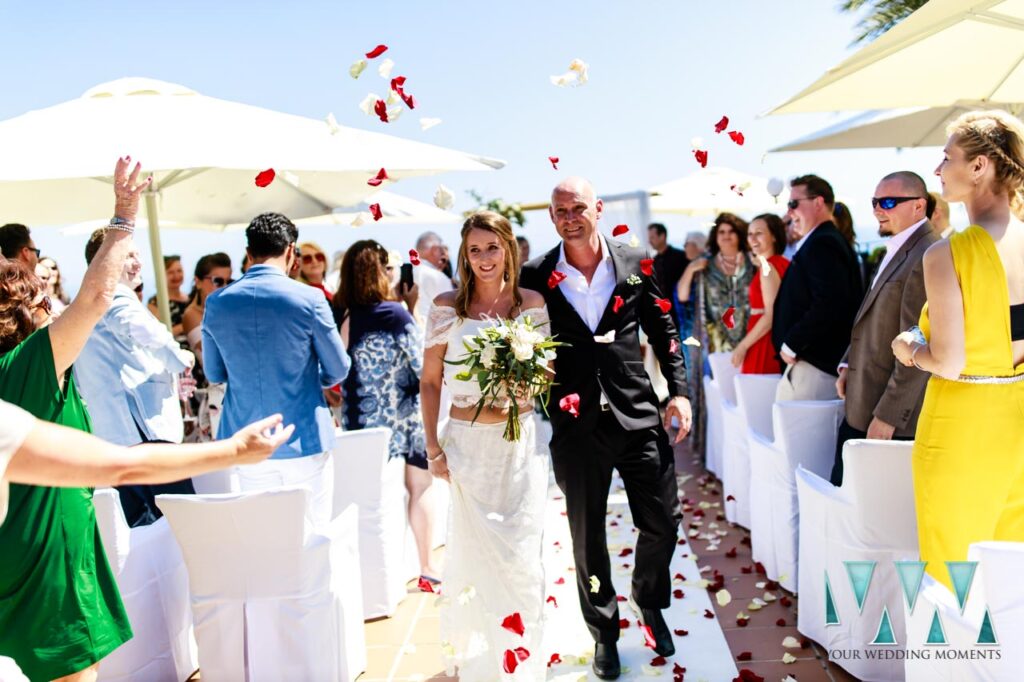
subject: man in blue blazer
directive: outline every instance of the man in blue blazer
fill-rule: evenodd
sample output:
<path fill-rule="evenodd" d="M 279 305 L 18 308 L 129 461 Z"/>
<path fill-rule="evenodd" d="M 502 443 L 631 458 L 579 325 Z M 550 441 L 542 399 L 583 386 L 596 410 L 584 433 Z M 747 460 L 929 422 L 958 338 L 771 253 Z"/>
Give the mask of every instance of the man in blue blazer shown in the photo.
<path fill-rule="evenodd" d="M 266 462 L 239 468 L 241 490 L 259 490 L 288 485 L 304 485 L 311 489 L 312 518 L 317 525 L 330 521 L 333 493 L 333 470 L 329 452 L 334 442 L 335 426 L 322 392 L 340 383 L 349 371 L 350 361 L 338 332 L 329 306 L 321 290 L 289 279 L 288 274 L 294 261 L 299 230 L 282 214 L 264 213 L 254 218 L 246 230 L 247 253 L 252 264 L 243 278 L 213 293 L 206 301 L 202 332 L 204 370 L 209 381 L 227 384 L 218 436 L 227 439 L 259 415 L 282 413 L 286 422 L 296 425 L 292 437 Z"/>

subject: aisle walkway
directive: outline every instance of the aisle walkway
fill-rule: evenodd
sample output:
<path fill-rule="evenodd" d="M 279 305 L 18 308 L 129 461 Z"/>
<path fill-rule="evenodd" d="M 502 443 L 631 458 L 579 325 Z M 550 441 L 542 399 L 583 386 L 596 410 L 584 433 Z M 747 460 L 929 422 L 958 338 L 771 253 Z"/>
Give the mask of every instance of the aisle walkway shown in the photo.
<path fill-rule="evenodd" d="M 620 653 L 625 670 L 622 679 L 645 679 L 652 675 L 672 680 L 675 664 L 686 669 L 686 681 L 730 682 L 745 668 L 750 682 L 759 678 L 775 682 L 791 677 L 800 682 L 843 682 L 856 679 L 828 662 L 821 647 L 804 639 L 796 630 L 796 598 L 759 575 L 750 557 L 749 532 L 725 522 L 721 507 L 721 486 L 682 445 L 676 450 L 677 469 L 684 506 L 684 533 L 672 566 L 677 597 L 665 617 L 671 629 L 681 632 L 675 637 L 677 653 L 660 666 L 650 667 L 654 653 L 643 647 L 641 631 L 630 608 L 624 603 L 619 616 L 629 621 L 620 641 Z M 549 667 L 548 680 L 596 680 L 588 665 L 594 647 L 578 610 L 564 502 L 556 486 L 550 488 L 544 559 L 549 593 L 558 604 L 547 604 L 544 659 L 557 653 L 562 662 Z M 410 584 L 410 594 L 393 618 L 367 623 L 368 667 L 360 682 L 447 680 L 441 662 L 436 595 L 422 593 Z M 619 479 L 614 480 L 609 501 L 609 545 L 613 563 L 613 578 L 619 595 L 628 595 L 632 550 L 636 537 Z M 722 605 L 703 580 L 722 583 L 732 600 Z M 797 645 L 790 649 L 782 644 L 790 636 Z"/>

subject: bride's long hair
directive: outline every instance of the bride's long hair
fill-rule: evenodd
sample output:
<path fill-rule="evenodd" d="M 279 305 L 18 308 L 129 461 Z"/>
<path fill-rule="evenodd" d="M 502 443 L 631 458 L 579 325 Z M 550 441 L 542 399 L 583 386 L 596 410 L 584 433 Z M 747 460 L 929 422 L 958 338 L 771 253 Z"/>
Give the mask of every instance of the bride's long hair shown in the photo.
<path fill-rule="evenodd" d="M 504 278 L 512 290 L 513 306 L 510 312 L 512 316 L 518 315 L 523 302 L 522 295 L 519 288 L 519 249 L 510 222 L 501 214 L 491 211 L 480 211 L 470 215 L 465 221 L 461 231 L 461 241 L 457 257 L 457 268 L 459 275 L 459 284 L 456 296 L 455 306 L 456 314 L 461 318 L 467 318 L 469 305 L 475 292 L 475 278 L 468 260 L 467 249 L 467 236 L 472 229 L 488 230 L 498 237 L 505 251 L 504 266 Z"/>

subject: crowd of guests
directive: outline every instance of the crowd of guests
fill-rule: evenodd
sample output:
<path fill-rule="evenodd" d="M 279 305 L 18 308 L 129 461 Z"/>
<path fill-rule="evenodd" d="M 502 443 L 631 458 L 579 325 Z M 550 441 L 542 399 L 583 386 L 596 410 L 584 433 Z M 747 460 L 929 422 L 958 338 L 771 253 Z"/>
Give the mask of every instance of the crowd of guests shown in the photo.
<path fill-rule="evenodd" d="M 433 231 L 418 237 L 416 265 L 368 238 L 331 257 L 315 242 L 300 242 L 297 227 L 284 215 L 264 212 L 249 223 L 238 281 L 227 253 L 207 254 L 195 264 L 189 293 L 180 257 L 164 258 L 171 328 L 159 321 L 157 299 L 140 300 L 142 263 L 131 239 L 139 195 L 146 185 L 121 159 L 115 175 L 115 218 L 91 236 L 84 251 L 88 269 L 75 300 L 66 297 L 56 261 L 43 255 L 26 225 L 0 227 L 0 403 L 4 424 L 19 424 L 0 438 L 0 453 L 10 458 L 11 499 L 0 489 L 0 554 L 18 559 L 0 562 L 0 654 L 12 656 L 32 679 L 93 679 L 97 662 L 131 635 L 97 532 L 88 489 L 48 486 L 116 484 L 130 525 L 145 525 L 160 517 L 154 499 L 161 492 L 192 492 L 191 476 L 235 463 L 239 491 L 299 485 L 311 488 L 311 517 L 318 523 L 329 521 L 333 494 L 332 451 L 336 429 L 390 428 L 389 456 L 404 461 L 409 515 L 424 581 L 439 582 L 430 552 L 435 518 L 420 392 L 424 358 L 423 331 L 433 301 L 457 286 L 448 248 Z M 701 391 L 710 353 L 727 353 L 742 373 L 781 374 L 776 400 L 846 400 L 831 481 L 842 483 L 842 444 L 850 438 L 915 439 L 914 471 L 922 555 L 936 579 L 949 584 L 938 559 L 965 559 L 968 542 L 980 539 L 1024 540 L 1024 462 L 1024 312 L 1024 130 L 1018 120 L 997 111 L 966 115 L 954 123 L 939 174 L 946 198 L 966 204 L 971 227 L 952 235 L 947 201 L 929 192 L 921 175 L 904 169 L 881 176 L 870 203 L 887 247 L 869 255 L 856 253 L 852 219 L 826 179 L 809 174 L 791 180 L 786 214 L 718 215 L 708 235 L 691 231 L 677 249 L 661 223 L 648 226 L 655 284 L 669 300 L 687 363 L 695 451 L 703 451 L 705 408 Z M 113 445 L 45 426 L 44 421 L 92 433 Z M 530 260 L 529 241 L 518 237 L 518 264 Z M 194 409 L 207 416 L 187 432 L 183 424 Z M 140 446 L 134 468 L 125 464 L 127 446 Z M 216 442 L 174 448 L 185 439 Z M 963 428 L 964 420 L 987 428 Z"/>

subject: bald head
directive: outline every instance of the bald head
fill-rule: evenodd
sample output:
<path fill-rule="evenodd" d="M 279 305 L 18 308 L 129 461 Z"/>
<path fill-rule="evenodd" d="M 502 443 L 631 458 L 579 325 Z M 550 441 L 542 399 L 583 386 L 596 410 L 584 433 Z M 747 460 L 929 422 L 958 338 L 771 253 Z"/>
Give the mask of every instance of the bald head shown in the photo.
<path fill-rule="evenodd" d="M 592 184 L 586 179 L 579 177 L 569 177 L 560 182 L 552 191 L 549 214 L 566 248 L 573 251 L 580 249 L 597 254 L 600 243 L 597 226 L 603 207 L 601 200 L 597 198 Z"/>
<path fill-rule="evenodd" d="M 588 199 L 592 205 L 596 200 L 596 194 L 593 186 L 591 182 L 583 177 L 573 176 L 563 179 L 552 191 L 552 199 L 557 195 L 572 195 L 584 199 Z"/>

